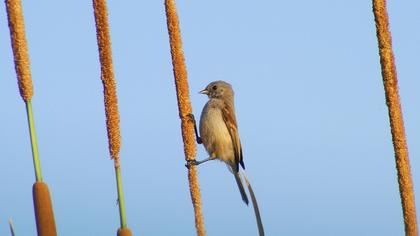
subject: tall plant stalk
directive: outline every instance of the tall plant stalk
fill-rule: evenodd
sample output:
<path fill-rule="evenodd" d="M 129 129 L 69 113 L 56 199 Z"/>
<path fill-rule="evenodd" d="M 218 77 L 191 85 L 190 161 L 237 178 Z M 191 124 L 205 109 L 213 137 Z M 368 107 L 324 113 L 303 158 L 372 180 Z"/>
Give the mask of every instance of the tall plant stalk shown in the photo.
<path fill-rule="evenodd" d="M 29 99 L 26 103 L 26 107 L 28 123 L 29 128 L 30 132 L 30 136 L 32 151 L 33 161 L 35 173 L 36 181 L 38 182 L 42 182 L 42 175 L 40 162 L 38 149 L 37 140 L 35 129 L 35 124 L 33 114 L 31 101 Z"/>
<path fill-rule="evenodd" d="M 125 203 L 123 194 L 121 173 L 120 158 L 119 154 L 121 145 L 120 136 L 118 105 L 116 86 L 116 82 L 114 76 L 112 59 L 110 33 L 109 34 L 108 14 L 105 0 L 93 0 L 93 4 L 95 19 L 98 45 L 101 68 L 101 78 L 104 89 L 104 97 L 106 120 L 110 155 L 114 162 L 119 207 L 120 223 L 120 227 L 117 232 L 117 236 L 127 236 L 132 235 L 131 231 L 127 226 L 125 207 Z"/>
<path fill-rule="evenodd" d="M 30 69 L 30 65 L 26 40 L 23 14 L 20 0 L 5 0 L 7 12 L 12 46 L 14 56 L 15 66 L 18 82 L 20 94 L 25 103 L 26 107 L 32 152 L 33 161 L 36 181 L 33 185 L 33 196 L 35 216 L 37 225 L 37 231 L 39 236 L 53 236 L 57 235 L 51 198 L 47 184 L 43 182 L 41 167 L 35 130 L 35 125 L 31 101 L 33 94 L 33 88 Z"/>
<path fill-rule="evenodd" d="M 398 176 L 398 180 L 402 206 L 405 226 L 405 232 L 407 236 L 417 236 L 418 234 L 414 193 L 409 161 L 408 151 L 401 107 L 398 89 L 398 83 L 396 69 L 392 47 L 392 43 L 391 34 L 389 30 L 389 23 L 385 0 L 373 0 L 373 10 L 375 19 L 377 34 L 384 89 L 385 89 L 386 103 L 388 107 L 390 123 Z"/>
<path fill-rule="evenodd" d="M 190 161 L 195 160 L 196 153 L 196 149 L 194 131 L 194 127 L 192 122 L 188 115 L 192 113 L 191 103 L 189 97 L 189 92 L 186 67 L 185 65 L 185 61 L 182 49 L 182 44 L 178 17 L 176 11 L 175 0 L 165 0 L 165 5 L 167 21 L 167 26 L 169 35 L 174 77 L 175 81 L 178 105 L 181 122 L 182 136 L 184 144 L 185 161 Z M 188 170 L 188 177 L 191 197 L 194 210 L 197 235 L 201 236 L 205 236 L 205 229 L 201 206 L 201 198 L 196 166 L 192 165 Z"/>

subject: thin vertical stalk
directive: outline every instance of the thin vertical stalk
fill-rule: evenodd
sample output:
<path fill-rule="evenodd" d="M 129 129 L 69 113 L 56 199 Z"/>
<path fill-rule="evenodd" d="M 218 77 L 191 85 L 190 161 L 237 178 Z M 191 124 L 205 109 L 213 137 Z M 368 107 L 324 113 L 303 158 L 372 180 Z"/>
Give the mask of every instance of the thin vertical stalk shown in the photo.
<path fill-rule="evenodd" d="M 389 23 L 385 0 L 373 0 L 373 10 L 375 19 L 377 34 L 381 66 L 387 106 L 388 106 L 390 123 L 396 162 L 396 166 L 398 174 L 398 180 L 401 200 L 404 218 L 405 232 L 407 236 L 418 236 L 418 231 L 416 217 L 415 199 L 414 194 L 409 161 L 409 157 L 407 145 L 399 95 L 398 90 L 398 83 L 396 69 L 392 47 L 392 43 L 391 34 L 389 30 Z"/>
<path fill-rule="evenodd" d="M 127 236 L 132 235 L 131 230 L 127 227 L 124 196 L 123 195 L 119 153 L 121 144 L 120 135 L 119 119 L 118 104 L 116 88 L 116 82 L 114 76 L 112 59 L 111 44 L 108 20 L 108 14 L 105 0 L 93 0 L 93 5 L 95 18 L 99 55 L 101 66 L 101 78 L 104 89 L 104 98 L 106 119 L 108 138 L 110 156 L 114 161 L 119 206 L 120 222 L 120 227 L 117 232 L 117 236 Z"/>
<path fill-rule="evenodd" d="M 33 116 L 32 105 L 30 100 L 29 99 L 26 103 L 27 116 L 28 120 L 30 135 L 31 145 L 32 149 L 32 153 L 36 179 L 37 182 L 42 182 L 42 175 L 40 162 L 38 149 L 37 140 L 35 129 L 35 125 Z"/>
<path fill-rule="evenodd" d="M 121 167 L 119 166 L 115 168 L 116 179 L 118 195 L 119 202 L 118 200 L 119 205 L 120 217 L 120 222 L 121 228 L 126 228 L 127 226 L 125 210 L 125 203 L 123 195 L 122 182 L 121 171 Z"/>
<path fill-rule="evenodd" d="M 30 66 L 27 46 L 26 41 L 24 21 L 21 3 L 21 0 L 5 0 L 6 6 L 12 46 L 14 56 L 15 66 L 18 82 L 20 94 L 25 103 L 26 107 L 29 129 L 35 173 L 36 181 L 33 185 L 33 196 L 35 216 L 36 220 L 37 230 L 39 236 L 53 236 L 57 235 L 52 204 L 48 187 L 43 181 L 37 143 L 31 100 L 33 95 L 33 88 L 30 70 Z"/>
<path fill-rule="evenodd" d="M 175 0 L 165 0 L 165 7 L 167 19 L 167 25 L 169 36 L 172 60 L 174 77 L 175 81 L 178 105 L 181 122 L 182 135 L 184 146 L 185 159 L 188 161 L 195 160 L 196 152 L 196 147 L 194 133 L 194 127 L 192 122 L 187 116 L 192 113 L 191 103 L 189 97 L 189 92 L 186 67 L 184 58 L 178 17 L 176 11 Z M 201 198 L 196 166 L 191 166 L 188 170 L 188 177 L 191 197 L 195 215 L 195 223 L 197 235 L 201 236 L 205 235 L 205 229 L 201 206 Z"/>

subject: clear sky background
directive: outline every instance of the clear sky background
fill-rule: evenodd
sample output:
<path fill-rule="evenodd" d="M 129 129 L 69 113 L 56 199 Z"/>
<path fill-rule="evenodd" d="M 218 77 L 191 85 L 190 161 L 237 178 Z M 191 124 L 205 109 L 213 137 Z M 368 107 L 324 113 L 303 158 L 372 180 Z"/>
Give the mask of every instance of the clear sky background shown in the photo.
<path fill-rule="evenodd" d="M 281 1 L 275 0 L 253 1 L 193 1 L 177 0 L 194 114 L 198 117 L 207 98 L 197 93 L 211 81 L 222 80 L 230 82 L 235 89 L 237 115 L 247 171 L 257 196 L 267 235 L 404 235 L 404 230 L 389 123 L 382 82 L 371 1 Z M 33 106 L 44 180 L 50 185 L 58 233 L 63 236 L 80 235 L 115 235 L 119 222 L 113 162 L 109 159 L 100 71 L 92 5 L 91 1 L 23 1 L 23 5 L 34 86 Z M 108 1 L 114 64 L 119 100 L 122 142 L 121 156 L 128 225 L 135 235 L 195 235 L 193 212 L 188 186 L 173 77 L 163 1 L 133 1 Z M 1 162 L 0 235 L 9 235 L 7 220 L 12 217 L 18 235 L 37 235 L 31 194 L 34 175 L 25 108 L 18 92 L 4 2 L 0 6 L 0 158 Z M 388 7 L 415 192 L 420 200 L 420 68 L 419 64 L 420 46 L 420 1 L 389 1 Z M 199 177 L 207 235 L 257 235 L 253 207 L 246 207 L 242 202 L 233 177 L 222 163 L 216 161 L 199 166 Z M 198 160 L 208 157 L 201 145 L 198 149 Z"/>

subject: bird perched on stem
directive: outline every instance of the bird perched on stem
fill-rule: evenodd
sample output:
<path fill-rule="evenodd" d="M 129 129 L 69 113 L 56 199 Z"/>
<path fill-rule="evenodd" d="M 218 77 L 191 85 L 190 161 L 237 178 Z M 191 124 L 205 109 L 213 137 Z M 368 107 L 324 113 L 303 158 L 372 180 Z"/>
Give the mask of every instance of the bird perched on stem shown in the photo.
<path fill-rule="evenodd" d="M 253 205 L 260 236 L 264 235 L 264 231 L 256 198 L 252 188 L 244 172 L 245 167 L 243 159 L 243 155 L 238 130 L 234 106 L 234 93 L 232 87 L 229 83 L 222 81 L 213 81 L 204 89 L 199 93 L 208 95 L 209 100 L 204 107 L 201 115 L 199 127 L 201 137 L 199 136 L 194 117 L 191 113 L 190 118 L 194 123 L 195 133 L 199 144 L 203 144 L 210 157 L 201 161 L 188 161 L 187 166 L 202 164 L 207 161 L 217 159 L 226 163 L 235 178 L 237 184 L 243 201 L 248 205 L 249 201 L 242 182 L 241 176 L 243 176 L 247 185 Z M 240 171 L 240 166 L 243 169 Z"/>

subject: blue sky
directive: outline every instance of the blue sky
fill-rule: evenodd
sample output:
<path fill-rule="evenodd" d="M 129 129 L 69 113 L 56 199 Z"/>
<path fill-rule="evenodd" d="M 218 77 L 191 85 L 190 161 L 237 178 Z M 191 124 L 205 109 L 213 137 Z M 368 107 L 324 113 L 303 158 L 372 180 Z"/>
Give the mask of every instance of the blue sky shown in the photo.
<path fill-rule="evenodd" d="M 247 170 L 258 199 L 267 235 L 404 235 L 395 164 L 381 75 L 371 1 L 275 1 L 178 1 L 178 6 L 194 114 L 198 117 L 207 98 L 197 93 L 211 81 L 222 80 L 230 82 L 235 89 L 237 116 Z M 91 1 L 24 1 L 23 6 L 34 87 L 33 105 L 44 179 L 50 186 L 59 235 L 114 235 L 119 224 L 113 163 L 109 160 L 95 28 Z M 193 212 L 189 194 L 172 71 L 163 1 L 108 1 L 114 64 L 119 100 L 122 142 L 121 156 L 128 224 L 134 235 L 195 235 Z M 12 217 L 18 235 L 36 235 L 31 192 L 34 176 L 24 103 L 19 96 L 14 68 L 4 3 L 0 7 L 0 134 L 2 170 L 0 176 L 1 195 L 0 208 L 0 235 L 8 235 L 7 220 Z M 420 4 L 417 0 L 389 1 L 388 7 L 415 192 L 420 190 L 420 111 L 417 104 L 420 99 L 419 40 Z M 257 235 L 252 208 L 242 204 L 234 179 L 222 163 L 215 161 L 198 167 L 207 235 Z M 198 147 L 198 160 L 207 157 L 203 147 Z"/>

